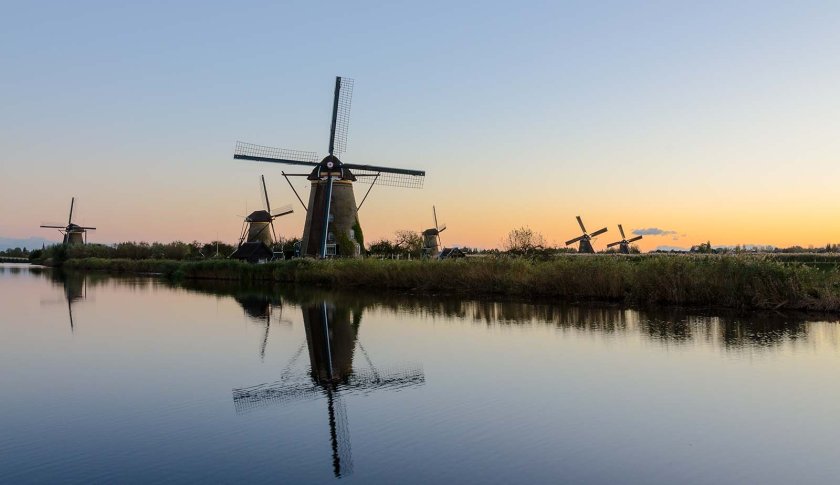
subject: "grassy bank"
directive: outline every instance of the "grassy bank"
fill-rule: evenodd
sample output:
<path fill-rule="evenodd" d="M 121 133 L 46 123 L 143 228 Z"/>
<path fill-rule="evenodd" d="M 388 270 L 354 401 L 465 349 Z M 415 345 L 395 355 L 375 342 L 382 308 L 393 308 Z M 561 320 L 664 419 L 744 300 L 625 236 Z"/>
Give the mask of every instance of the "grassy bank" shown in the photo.
<path fill-rule="evenodd" d="M 534 261 L 518 258 L 492 258 L 452 261 L 336 260 L 328 261 L 296 260 L 254 265 L 226 260 L 187 262 L 158 260 L 72 259 L 65 261 L 64 268 L 72 270 L 97 270 L 118 273 L 158 273 L 174 279 L 215 279 L 248 282 L 271 281 L 342 288 L 384 289 L 428 293 L 449 293 L 465 295 L 500 295 L 516 297 L 534 297 L 573 301 L 603 301 L 639 304 L 666 304 L 749 309 L 787 309 L 829 311 L 840 311 L 840 271 L 814 267 L 795 262 L 783 262 L 768 258 L 730 256 L 688 257 L 663 256 L 636 258 L 610 257 L 561 257 L 546 261 Z"/>

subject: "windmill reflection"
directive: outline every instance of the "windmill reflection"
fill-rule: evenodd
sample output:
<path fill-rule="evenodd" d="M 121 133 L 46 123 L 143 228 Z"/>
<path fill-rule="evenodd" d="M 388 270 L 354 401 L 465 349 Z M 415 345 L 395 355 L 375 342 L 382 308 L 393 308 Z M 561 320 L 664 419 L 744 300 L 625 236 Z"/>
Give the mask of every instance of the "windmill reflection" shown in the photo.
<path fill-rule="evenodd" d="M 73 305 L 78 302 L 86 298 L 86 294 L 87 284 L 85 275 L 81 273 L 55 271 L 50 273 L 50 278 L 55 286 L 60 286 L 63 290 L 65 302 L 66 301 L 71 332 L 75 330 L 73 314 Z M 61 301 L 42 301 L 41 304 L 50 304 L 65 303 Z"/>
<path fill-rule="evenodd" d="M 240 413 L 268 404 L 326 397 L 333 469 L 336 478 L 352 473 L 353 467 L 346 407 L 341 395 L 357 391 L 368 392 L 373 390 L 396 389 L 420 385 L 426 381 L 422 369 L 410 366 L 386 370 L 377 369 L 357 337 L 362 315 L 362 309 L 338 306 L 325 301 L 303 306 L 303 317 L 307 340 L 290 359 L 277 382 L 232 390 L 235 412 Z M 310 363 L 310 374 L 304 378 L 291 372 L 291 368 L 303 352 L 304 346 L 308 348 Z M 357 345 L 364 356 L 368 368 L 354 369 L 354 355 Z"/>
<path fill-rule="evenodd" d="M 291 321 L 282 319 L 283 307 L 282 300 L 276 296 L 270 296 L 263 293 L 247 293 L 234 295 L 234 300 L 241 306 L 248 318 L 265 326 L 263 338 L 260 344 L 260 358 L 264 359 L 271 323 L 274 320 L 280 323 L 291 324 Z M 277 309 L 277 318 L 273 319 L 274 310 Z"/>

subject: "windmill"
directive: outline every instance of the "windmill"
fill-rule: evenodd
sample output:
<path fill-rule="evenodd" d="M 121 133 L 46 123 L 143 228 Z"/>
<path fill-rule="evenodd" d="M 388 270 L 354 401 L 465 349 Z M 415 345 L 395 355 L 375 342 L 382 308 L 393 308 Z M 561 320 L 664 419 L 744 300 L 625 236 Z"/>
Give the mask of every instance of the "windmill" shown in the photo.
<path fill-rule="evenodd" d="M 440 254 L 442 245 L 440 235 L 446 228 L 446 224 L 440 225 L 439 227 L 437 219 L 435 207 L 433 205 L 433 211 L 434 227 L 424 230 L 422 234 L 423 236 L 423 246 L 422 251 L 424 256 L 433 258 L 438 256 Z"/>
<path fill-rule="evenodd" d="M 337 156 L 345 152 L 350 110 L 354 80 L 336 76 L 328 150 L 328 155 L 319 162 L 317 153 L 276 148 L 237 142 L 234 157 L 237 159 L 313 167 L 309 174 L 283 174 L 307 212 L 301 244 L 302 255 L 324 258 L 335 255 L 360 256 L 363 245 L 363 236 L 358 217 L 358 211 L 375 183 L 387 186 L 413 188 L 422 188 L 425 172 L 421 171 L 342 162 Z M 289 181 L 288 176 L 305 176 L 311 183 L 308 208 Z M 360 204 L 356 204 L 352 183 L 356 181 L 371 184 Z"/>
<path fill-rule="evenodd" d="M 607 232 L 607 228 L 605 227 L 590 234 L 587 232 L 580 216 L 576 216 L 577 221 L 583 233 L 582 235 L 576 238 L 566 241 L 565 245 L 569 245 L 579 241 L 579 246 L 578 253 L 593 253 L 595 252 L 592 246 L 591 241 L 592 238 L 604 233 Z"/>
<path fill-rule="evenodd" d="M 277 240 L 273 223 L 274 219 L 293 213 L 292 207 L 288 205 L 276 210 L 272 211 L 267 193 L 264 176 L 261 176 L 261 193 L 266 209 L 252 212 L 244 219 L 243 226 L 237 249 L 230 257 L 234 259 L 240 259 L 255 262 L 270 259 L 273 255 L 272 247 Z"/>
<path fill-rule="evenodd" d="M 622 225 L 618 223 L 618 226 L 622 239 L 619 241 L 608 244 L 607 247 L 608 248 L 619 245 L 619 252 L 623 254 L 630 254 L 630 243 L 642 239 L 643 236 L 641 235 L 634 237 L 628 240 L 625 235 Z"/>
<path fill-rule="evenodd" d="M 97 229 L 93 227 L 85 227 L 77 225 L 72 222 L 75 197 L 71 198 L 70 214 L 69 214 L 67 226 L 55 225 L 41 225 L 40 228 L 52 228 L 59 229 L 63 236 L 63 244 L 67 245 L 84 244 L 87 242 L 87 231 Z"/>
<path fill-rule="evenodd" d="M 361 320 L 361 311 L 357 310 L 351 313 L 350 309 L 322 302 L 304 306 L 303 311 L 306 340 L 292 357 L 277 382 L 232 390 L 234 406 L 237 413 L 243 413 L 267 404 L 326 398 L 327 412 L 334 476 L 339 477 L 352 473 L 352 457 L 346 408 L 341 397 L 343 393 L 358 391 L 368 393 L 375 390 L 400 389 L 421 385 L 426 381 L 422 369 L 408 367 L 384 372 L 374 366 L 365 348 L 357 340 L 358 330 Z M 306 346 L 309 350 L 310 368 L 309 376 L 296 375 L 290 370 Z M 356 346 L 360 349 L 368 365 L 368 369 L 353 369 L 353 359 Z"/>

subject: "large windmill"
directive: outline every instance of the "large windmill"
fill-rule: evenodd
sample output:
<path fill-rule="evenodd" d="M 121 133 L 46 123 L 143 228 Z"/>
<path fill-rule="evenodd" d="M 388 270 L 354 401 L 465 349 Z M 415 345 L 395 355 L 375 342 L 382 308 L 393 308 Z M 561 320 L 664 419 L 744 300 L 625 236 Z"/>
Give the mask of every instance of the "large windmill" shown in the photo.
<path fill-rule="evenodd" d="M 587 232 L 580 216 L 576 216 L 577 221 L 582 231 L 582 235 L 573 239 L 566 241 L 565 245 L 569 245 L 579 241 L 579 246 L 578 253 L 593 253 L 595 252 L 592 246 L 591 241 L 592 238 L 604 233 L 609 229 L 605 227 L 596 231 L 591 234 Z"/>
<path fill-rule="evenodd" d="M 276 218 L 293 213 L 293 208 L 289 205 L 272 211 L 269 200 L 264 176 L 261 176 L 261 193 L 266 209 L 254 211 L 245 217 L 242 230 L 237 249 L 230 257 L 234 259 L 240 259 L 254 262 L 272 257 L 272 247 L 277 241 L 276 233 L 273 222 Z"/>
<path fill-rule="evenodd" d="M 350 308 L 323 303 L 306 305 L 302 310 L 307 340 L 292 357 L 277 382 L 232 390 L 234 406 L 237 413 L 243 413 L 268 404 L 322 398 L 326 400 L 333 468 L 336 478 L 352 473 L 352 457 L 346 408 L 341 397 L 342 393 L 358 391 L 366 393 L 376 390 L 402 389 L 423 384 L 426 380 L 422 369 L 407 367 L 389 371 L 383 371 L 374 366 L 367 352 L 357 338 L 358 330 L 361 320 L 361 310 L 356 310 L 351 313 Z M 310 366 L 309 376 L 296 375 L 291 369 L 306 346 L 309 350 Z M 368 369 L 354 369 L 353 360 L 356 347 L 360 349 L 368 365 Z"/>
<path fill-rule="evenodd" d="M 434 227 L 424 230 L 422 234 L 423 236 L 423 245 L 422 252 L 424 256 L 434 258 L 440 254 L 442 245 L 440 235 L 446 228 L 446 224 L 438 225 L 438 221 L 436 215 L 436 210 L 433 205 L 433 211 Z"/>
<path fill-rule="evenodd" d="M 630 254 L 630 243 L 641 239 L 644 237 L 641 235 L 632 238 L 628 240 L 625 235 L 622 225 L 618 224 L 619 231 L 621 235 L 622 239 L 619 241 L 607 244 L 607 248 L 610 248 L 614 246 L 619 245 L 619 252 L 625 254 Z"/>
<path fill-rule="evenodd" d="M 353 86 L 353 79 L 336 77 L 328 151 L 328 155 L 319 162 L 317 153 L 269 147 L 237 142 L 234 157 L 238 159 L 312 167 L 312 171 L 307 174 L 287 174 L 283 172 L 284 176 L 305 176 L 311 183 L 311 187 L 305 225 L 302 238 L 301 251 L 303 255 L 325 258 L 332 255 L 359 256 L 363 248 L 363 236 L 358 218 L 358 209 L 364 202 L 374 184 L 398 187 L 422 188 L 425 171 L 393 168 L 361 164 L 344 163 L 337 157 L 345 151 Z M 352 183 L 357 181 L 371 184 L 360 205 L 356 204 Z"/>
<path fill-rule="evenodd" d="M 78 244 L 85 244 L 87 241 L 87 231 L 97 229 L 93 227 L 85 227 L 77 225 L 72 222 L 75 198 L 73 197 L 71 200 L 70 212 L 69 213 L 68 222 L 66 226 L 56 225 L 41 225 L 42 228 L 51 228 L 58 229 L 63 235 L 63 244 L 69 245 Z"/>

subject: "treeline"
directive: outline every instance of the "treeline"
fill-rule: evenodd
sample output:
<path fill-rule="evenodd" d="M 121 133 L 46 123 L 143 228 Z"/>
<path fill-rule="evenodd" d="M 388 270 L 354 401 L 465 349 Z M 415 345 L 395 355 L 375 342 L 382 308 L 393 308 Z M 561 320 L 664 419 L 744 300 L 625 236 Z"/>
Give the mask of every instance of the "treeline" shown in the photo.
<path fill-rule="evenodd" d="M 169 243 L 123 242 L 112 245 L 92 244 L 66 246 L 61 244 L 48 247 L 46 249 L 33 251 L 29 256 L 30 260 L 51 260 L 56 263 L 72 259 L 94 258 L 140 260 L 161 259 L 181 261 L 186 260 L 221 259 L 226 258 L 236 249 L 232 245 L 219 241 L 215 241 L 208 243 L 175 241 Z"/>
<path fill-rule="evenodd" d="M 26 258 L 30 257 L 31 251 L 24 247 L 24 248 L 17 247 L 15 248 L 11 248 L 0 251 L 0 257 Z"/>

